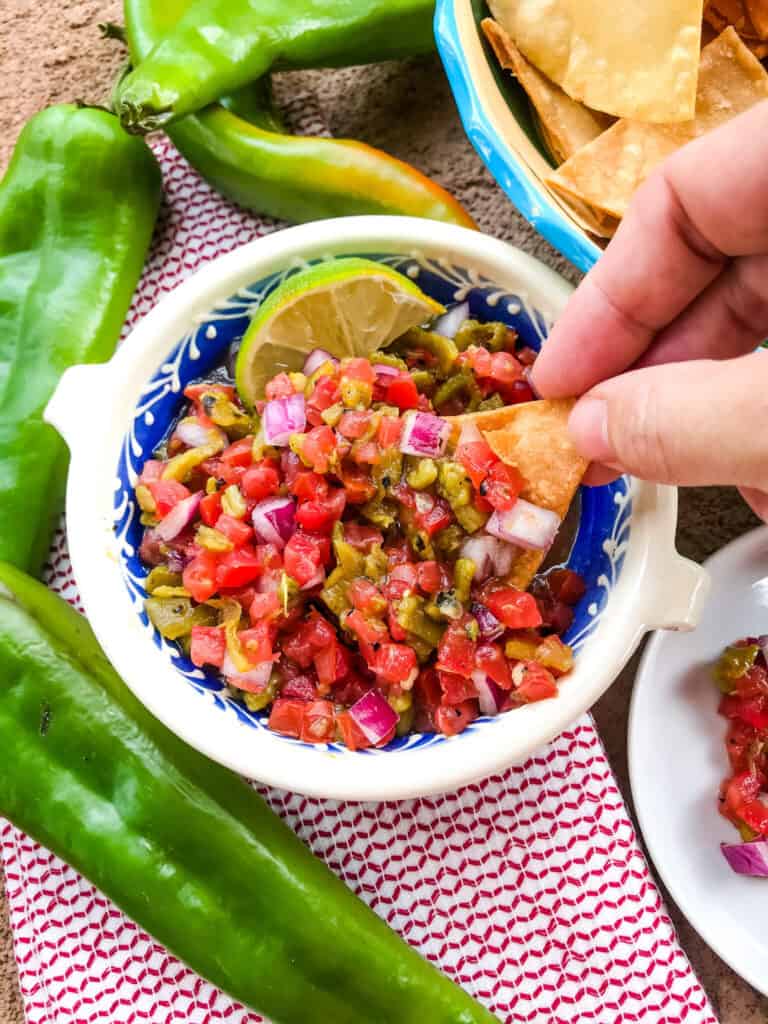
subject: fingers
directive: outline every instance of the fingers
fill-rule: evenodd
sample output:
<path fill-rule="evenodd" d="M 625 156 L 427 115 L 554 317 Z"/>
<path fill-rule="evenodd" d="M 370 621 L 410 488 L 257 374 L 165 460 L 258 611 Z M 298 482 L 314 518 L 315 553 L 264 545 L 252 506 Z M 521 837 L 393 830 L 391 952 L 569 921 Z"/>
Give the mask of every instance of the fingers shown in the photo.
<path fill-rule="evenodd" d="M 766 172 L 768 165 L 768 100 L 678 151 L 638 190 L 617 233 L 603 256 L 578 288 L 534 366 L 533 376 L 537 389 L 548 398 L 582 393 L 599 381 L 618 374 L 638 360 L 658 332 L 669 324 L 719 276 L 731 257 L 768 252 L 768 203 L 765 198 Z"/>
<path fill-rule="evenodd" d="M 758 352 L 726 362 L 700 361 L 639 369 L 599 384 L 579 401 L 571 414 L 569 429 L 579 451 L 592 461 L 653 481 L 686 485 L 731 484 L 768 491 L 768 353 Z"/>
<path fill-rule="evenodd" d="M 753 350 L 768 334 L 768 255 L 742 257 L 733 261 L 721 275 L 667 328 L 660 333 L 647 351 L 641 357 L 636 366 L 646 366 L 704 358 L 725 359 L 745 354 Z"/>

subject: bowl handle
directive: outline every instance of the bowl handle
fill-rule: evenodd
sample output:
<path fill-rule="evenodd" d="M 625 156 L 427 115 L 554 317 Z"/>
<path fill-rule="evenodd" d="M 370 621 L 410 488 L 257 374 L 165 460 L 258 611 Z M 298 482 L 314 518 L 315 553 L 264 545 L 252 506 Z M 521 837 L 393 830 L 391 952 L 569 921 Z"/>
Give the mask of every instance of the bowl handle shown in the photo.
<path fill-rule="evenodd" d="M 708 571 L 694 561 L 683 557 L 673 550 L 656 569 L 657 577 L 661 582 L 659 589 L 649 588 L 649 606 L 645 616 L 645 622 L 648 630 L 659 629 L 690 631 L 697 626 L 710 591 L 711 581 Z"/>
<path fill-rule="evenodd" d="M 105 393 L 106 379 L 111 363 L 98 363 L 73 366 L 64 371 L 55 390 L 43 412 L 43 419 L 57 430 L 72 451 L 81 437 L 87 438 L 93 435 L 93 411 L 98 413 L 99 397 Z"/>

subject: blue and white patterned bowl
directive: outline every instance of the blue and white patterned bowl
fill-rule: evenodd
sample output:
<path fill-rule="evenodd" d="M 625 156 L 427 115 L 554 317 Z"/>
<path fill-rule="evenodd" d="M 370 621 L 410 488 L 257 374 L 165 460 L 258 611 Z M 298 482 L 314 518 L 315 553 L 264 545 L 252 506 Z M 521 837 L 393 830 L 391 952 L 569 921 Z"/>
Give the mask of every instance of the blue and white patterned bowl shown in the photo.
<path fill-rule="evenodd" d="M 480 20 L 490 15 L 484 0 L 437 0 L 435 30 L 437 45 L 467 136 L 493 176 L 518 210 L 547 240 L 580 269 L 588 271 L 603 252 L 574 211 L 543 185 L 543 180 L 554 166 L 534 123 L 525 92 L 510 73 L 501 70 L 479 27 Z"/>
<path fill-rule="evenodd" d="M 351 253 L 377 259 L 408 275 L 444 304 L 468 299 L 473 316 L 505 320 L 537 349 L 569 294 L 568 286 L 548 269 L 502 243 L 461 228 L 414 219 L 361 217 L 306 225 L 263 238 L 209 264 L 161 302 L 135 330 L 110 363 L 68 370 L 45 415 L 68 440 L 72 455 L 67 501 L 67 524 L 73 565 L 88 615 L 106 652 L 130 687 L 163 722 L 196 747 L 247 776 L 300 792 L 343 798 L 397 798 L 449 789 L 524 758 L 579 716 L 612 681 L 647 627 L 692 624 L 703 591 L 701 571 L 674 553 L 675 491 L 623 479 L 607 487 L 581 490 L 580 523 L 568 563 L 586 579 L 589 589 L 578 607 L 568 640 L 578 652 L 576 670 L 562 685 L 559 698 L 494 718 L 480 718 L 456 739 L 431 734 L 396 739 L 384 750 L 352 752 L 337 744 L 315 746 L 271 733 L 261 717 L 229 698 L 216 675 L 198 669 L 151 626 L 143 610 L 145 569 L 136 555 L 142 532 L 132 489 L 137 476 L 179 410 L 184 387 L 220 362 L 230 343 L 242 336 L 255 309 L 282 279 L 309 263 Z M 94 436 L 93 424 L 105 425 L 102 436 Z"/>

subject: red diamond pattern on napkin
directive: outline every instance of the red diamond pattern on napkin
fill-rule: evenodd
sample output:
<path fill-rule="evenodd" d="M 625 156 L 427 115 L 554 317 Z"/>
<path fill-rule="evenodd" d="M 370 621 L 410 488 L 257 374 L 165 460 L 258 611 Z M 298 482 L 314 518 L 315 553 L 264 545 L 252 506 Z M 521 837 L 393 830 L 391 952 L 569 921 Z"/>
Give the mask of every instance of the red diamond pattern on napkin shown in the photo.
<path fill-rule="evenodd" d="M 592 720 L 586 716 L 527 764 L 448 796 L 388 804 L 344 804 L 260 788 L 270 804 L 349 886 L 410 943 L 494 1011 L 502 1022 L 545 1024 L 717 1024 L 710 1005 L 681 948 L 645 862 Z M 237 1004 L 175 960 L 72 869 L 6 822 L 0 822 L 0 841 L 22 995 L 29 1024 L 216 1024 L 252 1024 L 263 1019 Z M 167 141 L 154 144 L 163 168 L 166 196 L 151 255 L 127 321 L 126 332 L 172 288 L 207 260 L 279 227 L 231 206 L 205 185 Z M 80 608 L 63 532 L 59 532 L 52 548 L 48 584 Z M 300 131 L 322 133 L 322 123 L 306 97 L 294 101 Z"/>

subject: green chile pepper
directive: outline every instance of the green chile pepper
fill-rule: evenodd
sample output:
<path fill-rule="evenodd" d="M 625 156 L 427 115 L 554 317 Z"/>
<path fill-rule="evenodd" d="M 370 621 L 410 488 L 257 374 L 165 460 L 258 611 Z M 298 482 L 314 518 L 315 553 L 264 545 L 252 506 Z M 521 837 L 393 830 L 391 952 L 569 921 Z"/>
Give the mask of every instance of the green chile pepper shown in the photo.
<path fill-rule="evenodd" d="M 85 619 L 42 585 L 7 564 L 0 564 L 0 743 L 5 767 L 0 775 L 0 813 L 79 870 L 153 936 L 210 981 L 279 1024 L 494 1024 L 495 1018 L 412 950 L 336 878 L 240 778 L 188 747 L 145 710 L 110 667 Z"/>
<path fill-rule="evenodd" d="M 42 422 L 43 411 L 63 371 L 72 364 L 107 360 L 115 348 L 150 242 L 160 199 L 160 169 L 143 141 L 126 136 L 114 115 L 100 109 L 61 105 L 45 109 L 30 120 L 19 136 L 7 173 L 0 183 L 0 557 L 34 573 L 41 569 L 62 507 L 68 450 L 54 428 Z"/>
<path fill-rule="evenodd" d="M 433 51 L 434 0 L 232 0 L 199 0 L 188 5 L 172 29 L 159 39 L 134 70 L 121 82 L 116 109 L 127 132 L 146 133 L 205 107 L 227 93 L 256 80 L 271 70 L 340 66 L 400 58 Z"/>
<path fill-rule="evenodd" d="M 282 135 L 263 81 L 254 83 L 200 111 L 179 120 L 167 129 L 171 140 L 194 168 L 224 196 L 257 213 L 294 222 L 368 213 L 413 215 L 476 228 L 473 219 L 448 192 L 409 165 L 363 143 L 350 140 Z M 190 6 L 189 0 L 125 0 L 126 33 L 132 60 L 139 65 L 156 43 L 171 32 Z M 359 62 L 382 57 L 383 52 L 360 46 L 351 53 L 343 36 L 333 43 L 340 48 L 328 63 Z M 351 10 L 349 4 L 336 0 L 323 6 L 326 11 Z M 303 53 L 301 66 L 316 66 L 317 61 L 311 53 Z M 434 6 L 419 0 L 411 0 L 414 6 Z"/>

